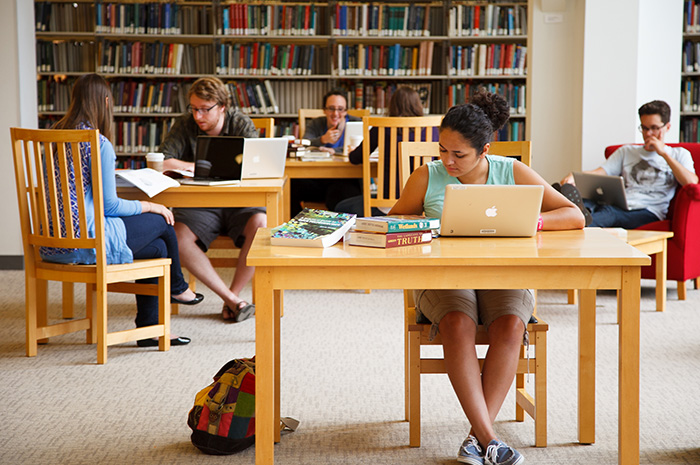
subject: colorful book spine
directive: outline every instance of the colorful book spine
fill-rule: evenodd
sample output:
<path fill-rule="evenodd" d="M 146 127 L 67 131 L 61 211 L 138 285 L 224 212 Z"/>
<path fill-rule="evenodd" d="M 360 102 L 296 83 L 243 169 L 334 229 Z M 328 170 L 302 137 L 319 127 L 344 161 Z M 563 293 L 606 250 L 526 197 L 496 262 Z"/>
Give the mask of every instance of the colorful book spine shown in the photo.
<path fill-rule="evenodd" d="M 389 233 L 407 231 L 422 231 L 434 229 L 439 229 L 440 220 L 437 218 L 432 218 L 420 217 L 416 215 L 397 215 L 395 216 L 387 216 L 367 217 L 357 218 L 355 228 L 358 231 L 364 231 Z"/>
<path fill-rule="evenodd" d="M 393 233 L 386 233 L 353 231 L 349 231 L 344 238 L 345 242 L 350 245 L 383 248 L 391 248 L 428 243 L 432 242 L 432 235 L 431 231 L 409 231 Z"/>

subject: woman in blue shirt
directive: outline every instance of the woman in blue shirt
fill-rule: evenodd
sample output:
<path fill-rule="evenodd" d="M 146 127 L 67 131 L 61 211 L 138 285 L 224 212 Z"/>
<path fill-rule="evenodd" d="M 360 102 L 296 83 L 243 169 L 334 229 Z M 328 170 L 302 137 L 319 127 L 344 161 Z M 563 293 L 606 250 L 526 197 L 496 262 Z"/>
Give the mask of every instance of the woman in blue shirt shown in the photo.
<path fill-rule="evenodd" d="M 518 465 L 525 460 L 520 453 L 497 438 L 493 428 L 493 423 L 512 384 L 516 372 L 520 348 L 526 334 L 526 327 L 535 307 L 531 290 L 458 290 L 416 290 L 415 295 L 417 309 L 436 326 L 442 337 L 446 370 L 471 428 L 458 453 L 458 462 L 470 464 Z M 509 119 L 508 103 L 498 95 L 480 91 L 471 98 L 471 103 L 451 108 L 441 123 L 439 140 L 440 160 L 431 162 L 416 169 L 408 180 L 402 194 L 389 214 L 424 214 L 430 217 L 441 217 L 446 184 L 540 184 L 545 188 L 538 228 L 553 230 L 583 228 L 584 218 L 580 210 L 546 182 L 531 168 L 511 158 L 487 154 L 493 133 L 501 128 Z M 475 337 L 479 320 L 486 325 L 489 337 L 489 348 L 482 370 L 477 359 Z"/>
<path fill-rule="evenodd" d="M 115 164 L 116 155 L 110 140 L 112 133 L 113 99 L 109 86 L 103 78 L 96 74 L 88 74 L 80 77 L 73 86 L 70 106 L 65 116 L 54 125 L 54 129 L 99 129 L 99 134 L 105 221 L 106 260 L 108 264 L 131 263 L 134 259 L 171 258 L 171 302 L 193 306 L 203 300 L 203 295 L 191 291 L 181 272 L 176 235 L 172 226 L 174 221 L 172 212 L 162 205 L 146 201 L 130 201 L 118 198 L 116 191 Z M 94 264 L 96 260 L 95 249 L 63 249 L 43 247 L 40 252 L 43 260 L 64 263 Z M 158 324 L 158 296 L 136 295 L 137 307 L 136 326 L 140 327 Z M 93 204 L 92 182 L 90 164 L 91 155 L 89 144 L 80 144 L 80 150 L 83 161 L 84 192 L 88 207 Z M 158 339 L 144 339 L 136 342 L 141 347 L 158 346 Z M 191 339 L 184 337 L 173 337 L 170 345 L 186 345 Z M 88 208 L 88 224 L 90 236 L 94 237 L 94 218 L 90 217 L 92 210 Z M 157 277 L 138 281 L 146 283 L 156 283 Z M 70 195 L 74 197 L 76 193 L 75 186 L 69 186 Z M 65 229 L 65 224 L 60 224 L 61 229 Z"/>

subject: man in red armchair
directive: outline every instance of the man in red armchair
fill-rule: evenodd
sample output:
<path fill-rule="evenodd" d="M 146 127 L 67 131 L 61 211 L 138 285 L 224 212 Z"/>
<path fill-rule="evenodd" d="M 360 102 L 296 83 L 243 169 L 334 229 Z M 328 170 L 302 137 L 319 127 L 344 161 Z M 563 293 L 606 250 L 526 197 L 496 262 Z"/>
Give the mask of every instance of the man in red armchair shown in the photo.
<path fill-rule="evenodd" d="M 583 204 L 590 212 L 591 220 L 589 226 L 610 227 L 621 227 L 627 229 L 634 229 L 648 223 L 665 219 L 672 199 L 678 185 L 684 186 L 690 183 L 698 183 L 698 177 L 695 173 L 693 159 L 686 148 L 666 146 L 663 139 L 670 127 L 670 107 L 665 101 L 655 100 L 641 106 L 638 111 L 641 123 L 639 129 L 644 139 L 644 145 L 625 145 L 616 150 L 600 167 L 586 172 L 606 175 L 623 176 L 629 211 L 610 205 L 603 205 L 584 199 Z M 569 193 L 568 198 L 578 198 L 576 203 L 581 206 L 580 194 L 570 186 L 564 184 L 574 184 L 573 173 L 569 174 L 561 180 L 562 192 L 566 189 Z"/>

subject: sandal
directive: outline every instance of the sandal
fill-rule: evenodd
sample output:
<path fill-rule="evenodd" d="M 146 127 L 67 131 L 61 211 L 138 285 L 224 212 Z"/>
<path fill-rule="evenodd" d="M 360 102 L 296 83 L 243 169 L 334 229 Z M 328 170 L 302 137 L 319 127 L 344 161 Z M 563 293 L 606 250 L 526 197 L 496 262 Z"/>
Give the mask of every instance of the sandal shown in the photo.
<path fill-rule="evenodd" d="M 255 304 L 250 304 L 242 300 L 238 305 L 238 307 L 235 311 L 225 304 L 222 310 L 222 318 L 226 321 L 237 323 L 248 319 L 255 314 Z"/>

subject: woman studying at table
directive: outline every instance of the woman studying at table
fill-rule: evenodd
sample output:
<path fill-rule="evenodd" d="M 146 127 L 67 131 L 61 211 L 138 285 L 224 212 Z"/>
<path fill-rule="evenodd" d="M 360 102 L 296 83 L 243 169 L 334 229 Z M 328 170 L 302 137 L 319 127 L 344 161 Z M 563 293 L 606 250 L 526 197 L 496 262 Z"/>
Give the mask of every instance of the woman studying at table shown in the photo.
<path fill-rule="evenodd" d="M 458 462 L 476 465 L 486 464 L 515 465 L 524 462 L 524 457 L 516 450 L 498 439 L 494 431 L 493 424 L 515 376 L 521 346 L 526 333 L 526 327 L 535 307 L 532 290 L 480 290 L 465 289 L 461 290 L 414 290 L 417 309 L 436 326 L 442 337 L 446 370 L 463 410 L 472 426 L 458 453 Z M 440 159 L 417 168 L 409 178 L 400 198 L 388 214 L 424 214 L 429 217 L 441 217 L 446 184 L 538 184 L 545 187 L 538 229 L 553 230 L 584 228 L 584 216 L 577 207 L 554 189 L 532 169 L 515 159 L 487 154 L 493 133 L 501 128 L 509 119 L 508 103 L 498 95 L 480 91 L 472 97 L 471 103 L 450 108 L 441 123 L 439 141 Z M 479 320 L 488 328 L 489 348 L 482 371 L 476 354 L 475 337 Z"/>

